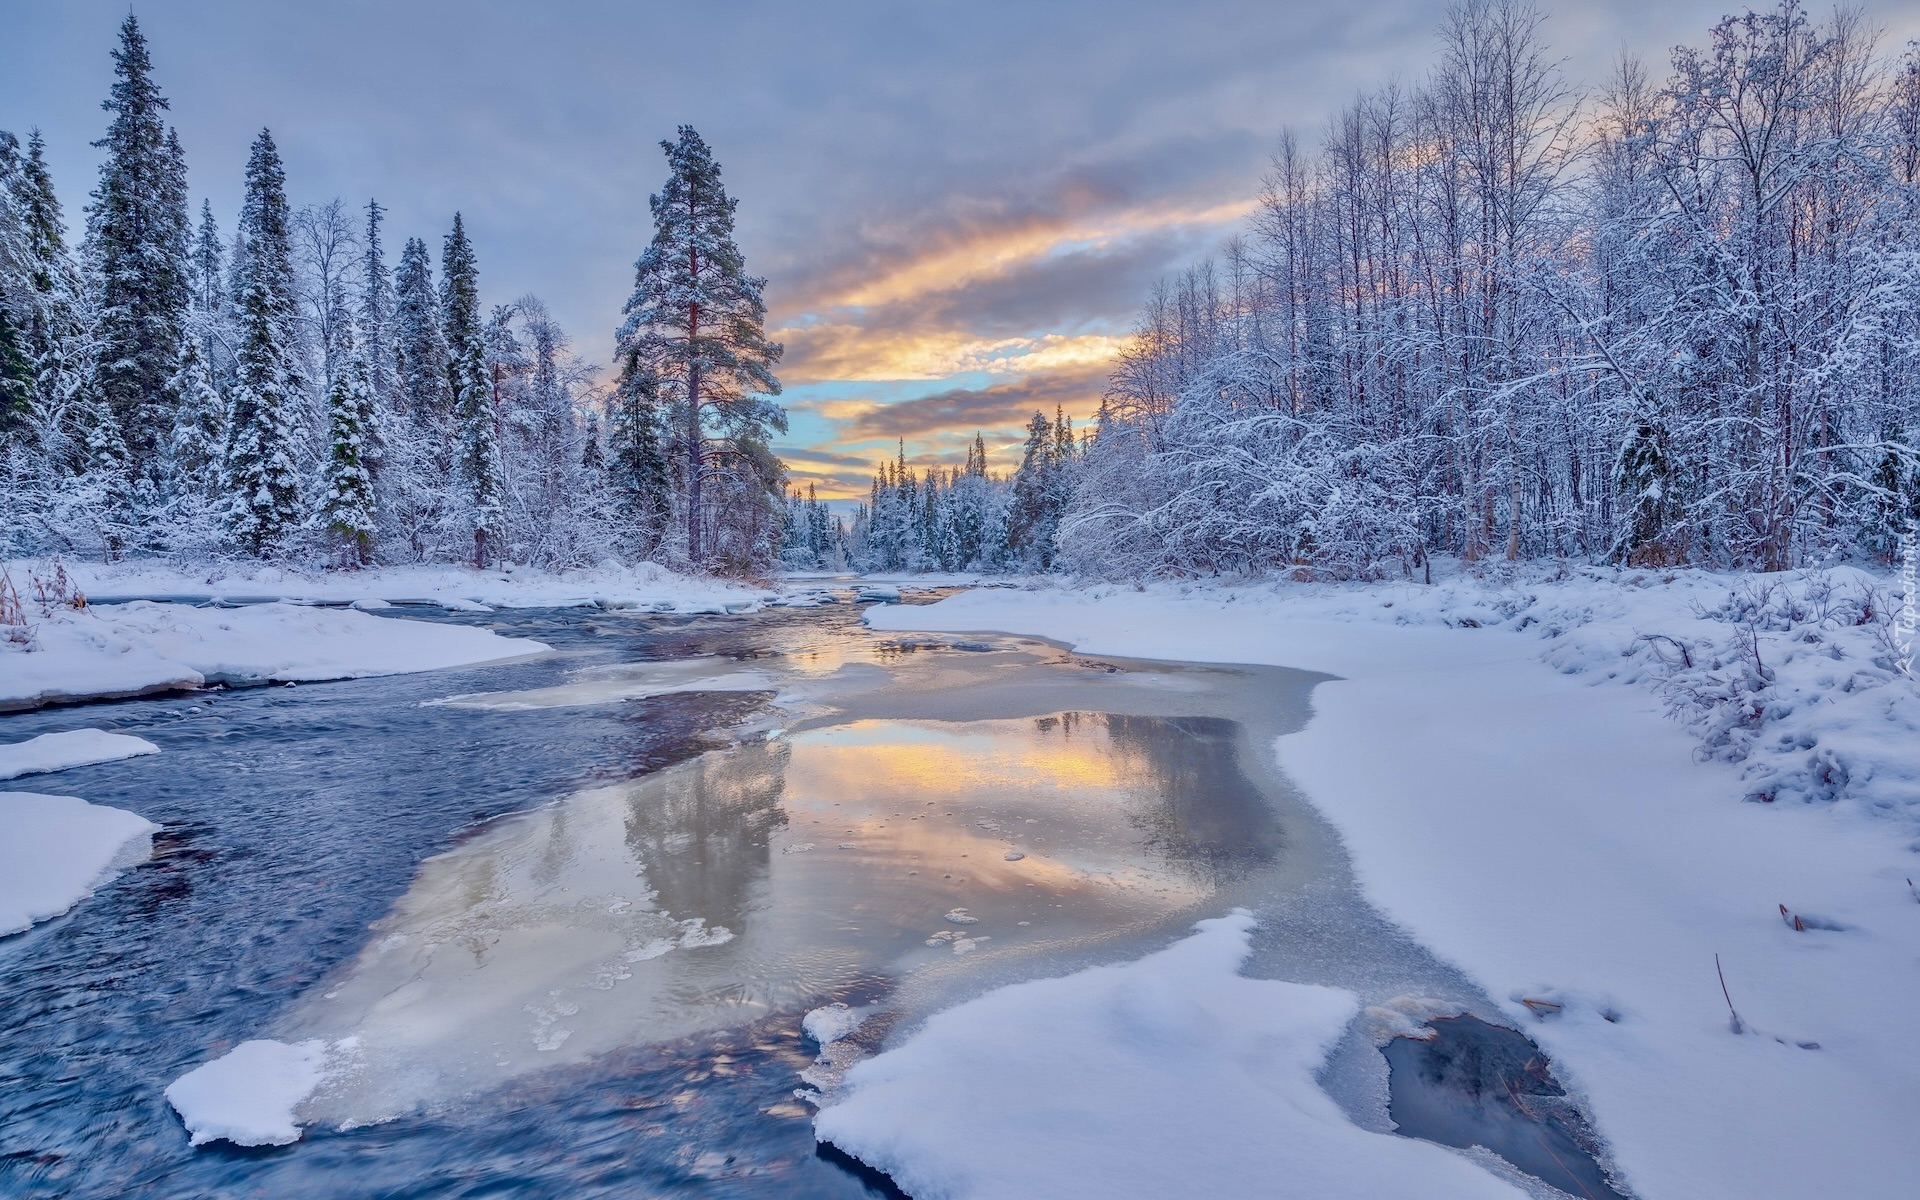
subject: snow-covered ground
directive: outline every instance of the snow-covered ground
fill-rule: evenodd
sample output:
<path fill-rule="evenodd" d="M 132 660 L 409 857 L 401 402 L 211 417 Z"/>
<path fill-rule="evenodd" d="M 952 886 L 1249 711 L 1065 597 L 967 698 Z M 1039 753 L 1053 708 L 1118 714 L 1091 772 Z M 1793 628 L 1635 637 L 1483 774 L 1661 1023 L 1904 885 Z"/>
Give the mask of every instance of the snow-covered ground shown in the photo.
<path fill-rule="evenodd" d="M 158 827 L 136 814 L 72 797 L 0 790 L 0 936 L 11 934 L 65 913 L 124 868 L 145 860 L 151 853 L 151 835 Z"/>
<path fill-rule="evenodd" d="M 525 608 L 591 605 L 670 612 L 739 612 L 775 597 L 774 590 L 711 578 L 680 575 L 656 564 L 616 565 L 556 573 L 518 566 L 486 571 L 451 565 L 388 566 L 356 571 L 304 572 L 281 566 L 240 562 L 184 566 L 160 560 L 132 560 L 109 565 L 66 562 L 65 569 L 83 593 L 94 600 L 173 596 L 293 599 L 334 603 L 423 601 L 455 607 Z M 29 576 L 50 575 L 50 563 L 19 559 L 6 565 L 24 594 Z"/>
<path fill-rule="evenodd" d="M 81 729 L 43 734 L 22 742 L 0 744 L 0 781 L 28 774 L 53 772 L 81 766 L 114 761 L 159 752 L 159 748 L 144 738 L 94 729 Z"/>
<path fill-rule="evenodd" d="M 277 603 L 227 609 L 138 601 L 121 604 L 36 609 L 29 644 L 0 643 L 0 711 L 80 699 L 122 697 L 221 682 L 312 681 L 400 673 L 482 663 L 547 651 L 543 642 L 503 637 L 484 629 L 373 616 L 362 612 Z"/>
<path fill-rule="evenodd" d="M 1282 765 L 1342 832 L 1366 895 L 1395 921 L 1473 978 L 1554 1057 L 1556 1074 L 1585 1096 L 1626 1185 L 1643 1198 L 1904 1197 L 1920 1177 L 1920 1145 L 1908 1126 L 1920 1106 L 1920 1042 L 1902 1031 L 1920 980 L 1920 862 L 1920 690 L 1902 673 L 1891 580 L 1857 572 L 1767 577 L 1534 569 L 1498 581 L 1456 576 L 1435 584 L 978 590 L 929 606 L 881 606 L 867 617 L 880 630 L 1027 633 L 1072 643 L 1081 653 L 1294 666 L 1340 676 L 1316 689 L 1311 723 L 1276 746 Z M 1230 1045 L 1229 1030 L 1179 1032 L 1179 1022 L 1105 1019 L 1081 1035 L 1059 1021 L 1052 992 L 1011 990 L 994 1011 L 1010 1030 L 1000 1048 L 972 1016 L 927 1028 L 853 1073 L 842 1105 L 870 1114 L 862 1080 L 887 1081 L 881 1100 L 952 1084 L 980 1108 L 1031 1114 L 1031 1081 L 999 1052 L 1039 1028 L 1090 1041 L 1080 1052 L 1133 1062 L 1184 1061 L 1198 1044 Z M 862 1133 L 828 1107 L 821 1131 L 916 1180 L 950 1168 L 955 1146 L 994 1146 L 975 1121 L 949 1144 L 878 1122 Z M 1140 1137 L 1140 1111 L 1161 1105 L 1108 1081 L 1110 1101 L 1052 1140 L 1048 1170 L 1099 1170 L 1101 1156 Z M 1230 1138 L 1171 1144 L 1197 1189 L 1266 1153 Z M 1320 1025 L 1267 1034 L 1294 1043 L 1277 1056 L 1323 1053 Z M 1141 1011 L 1175 1003 L 1166 981 L 1139 985 Z M 980 1049 L 970 1076 L 954 1077 L 956 1046 Z M 1056 986 L 1104 994 L 1091 980 Z"/>

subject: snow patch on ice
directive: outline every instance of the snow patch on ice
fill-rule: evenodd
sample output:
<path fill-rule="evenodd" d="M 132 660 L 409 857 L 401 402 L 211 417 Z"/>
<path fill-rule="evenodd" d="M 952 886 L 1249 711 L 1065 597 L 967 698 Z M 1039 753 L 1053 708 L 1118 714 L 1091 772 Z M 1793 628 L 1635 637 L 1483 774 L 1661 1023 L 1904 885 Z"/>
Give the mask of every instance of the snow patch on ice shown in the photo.
<path fill-rule="evenodd" d="M 810 1011 L 802 1019 L 802 1030 L 823 1048 L 848 1036 L 861 1026 L 869 1014 L 869 1009 L 851 1007 L 842 1002 L 836 1002 Z"/>
<path fill-rule="evenodd" d="M 93 729 L 83 729 L 43 734 L 23 742 L 0 745 L 0 781 L 29 774 L 54 772 L 80 766 L 109 762 L 137 756 L 158 753 L 159 747 L 140 737 Z"/>
<path fill-rule="evenodd" d="M 299 1140 L 302 1131 L 297 1109 L 354 1051 L 352 1038 L 331 1044 L 319 1038 L 295 1043 L 258 1039 L 244 1042 L 222 1056 L 195 1068 L 169 1085 L 164 1094 L 184 1122 L 195 1147 L 222 1139 L 241 1146 L 286 1145 Z"/>
<path fill-rule="evenodd" d="M 884 1172 L 909 1194 L 951 1200 L 1016 1196 L 1166 1197 L 1193 1194 L 1248 1196 L 1285 1193 L 1334 1200 L 1418 1195 L 1424 1199 L 1520 1197 L 1525 1194 L 1460 1155 L 1426 1143 L 1365 1131 L 1350 1123 L 1314 1078 L 1359 1006 L 1346 990 L 1242 977 L 1253 918 L 1238 909 L 1229 916 L 1202 921 L 1191 936 L 1135 962 L 1004 987 L 934 1016 L 904 1043 L 853 1066 L 815 1119 L 817 1136 Z"/>
<path fill-rule="evenodd" d="M 127 867 L 151 856 L 151 835 L 160 827 L 133 813 L 71 797 L 22 792 L 0 792 L 0 936 L 19 932 L 38 922 L 62 915 Z"/>

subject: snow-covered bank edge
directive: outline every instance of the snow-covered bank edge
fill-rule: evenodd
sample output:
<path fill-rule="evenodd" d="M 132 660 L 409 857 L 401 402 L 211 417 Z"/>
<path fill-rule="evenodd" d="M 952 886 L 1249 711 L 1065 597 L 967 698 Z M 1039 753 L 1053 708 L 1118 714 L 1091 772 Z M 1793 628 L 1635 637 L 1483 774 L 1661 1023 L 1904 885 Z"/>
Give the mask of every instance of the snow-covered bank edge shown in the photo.
<path fill-rule="evenodd" d="M 64 569 L 81 592 L 94 601 L 187 596 L 253 600 L 270 599 L 374 606 L 398 603 L 431 603 L 457 610 L 591 606 L 670 613 L 716 613 L 745 611 L 775 598 L 776 590 L 716 578 L 680 575 L 656 564 L 614 565 L 558 572 L 511 566 L 487 570 L 448 565 L 385 566 L 353 571 L 310 571 L 272 564 L 225 562 L 183 565 L 157 560 L 132 560 L 108 565 L 65 562 Z M 47 577 L 54 569 L 50 562 L 17 559 L 5 565 L 24 593 L 29 576 Z"/>
<path fill-rule="evenodd" d="M 1899 1196 L 1920 1170 L 1920 1154 L 1898 1117 L 1920 1106 L 1920 1052 L 1880 1016 L 1903 1011 L 1920 977 L 1920 908 L 1909 888 L 1916 714 L 1913 684 L 1887 668 L 1878 630 L 1848 603 L 1887 582 L 1870 577 L 1741 579 L 1704 574 L 1549 577 L 1546 571 L 1503 588 L 1465 579 L 1422 585 L 976 591 L 930 606 L 871 609 L 869 624 L 890 631 L 1027 633 L 1070 643 L 1083 653 L 1295 666 L 1344 676 L 1315 690 L 1313 721 L 1280 745 L 1281 763 L 1343 834 L 1367 897 L 1417 937 L 1475 977 L 1553 1055 L 1563 1077 L 1586 1095 L 1629 1185 L 1644 1197 Z M 1713 963 L 1719 954 L 1747 1034 L 1733 1034 Z M 1844 803 L 1797 803 L 1825 773 Z M 1765 671 L 1746 679 L 1738 643 L 1756 647 Z M 1720 691 L 1717 701 L 1693 706 L 1686 690 Z M 1522 999 L 1562 1005 L 1542 1021 Z M 1667 715 L 1678 691 L 1685 725 Z M 1685 661 L 1660 636 L 1686 645 Z"/>
<path fill-rule="evenodd" d="M 152 853 L 152 835 L 159 827 L 136 814 L 72 797 L 0 790 L 0 937 L 21 932 L 33 925 L 63 915 L 126 868 L 146 860 Z"/>
<path fill-rule="evenodd" d="M 0 712 L 58 704 L 192 689 L 214 683 L 239 685 L 275 682 L 310 682 L 476 665 L 548 652 L 547 644 L 471 627 L 373 616 L 360 612 L 277 603 L 227 609 L 138 601 L 126 604 L 39 608 L 29 643 L 0 643 Z"/>

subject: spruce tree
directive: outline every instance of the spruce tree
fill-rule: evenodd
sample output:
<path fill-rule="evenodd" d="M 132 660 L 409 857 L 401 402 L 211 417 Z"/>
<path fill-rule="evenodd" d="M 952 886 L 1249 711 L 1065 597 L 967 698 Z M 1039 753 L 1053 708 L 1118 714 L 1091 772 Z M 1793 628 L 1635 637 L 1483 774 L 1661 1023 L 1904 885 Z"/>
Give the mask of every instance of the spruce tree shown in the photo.
<path fill-rule="evenodd" d="M 166 403 L 166 385 L 174 370 L 187 307 L 188 276 L 183 156 L 161 117 L 168 104 L 153 81 L 151 61 L 136 20 L 130 13 L 121 26 L 120 46 L 113 54 L 116 79 L 104 108 L 114 115 L 105 138 L 94 144 L 107 152 L 88 213 L 87 261 L 100 295 L 98 382 L 105 402 L 130 435 L 131 450 L 137 464 L 153 453 L 162 435 L 153 425 Z"/>
<path fill-rule="evenodd" d="M 1633 432 L 1623 445 L 1616 464 L 1613 483 L 1623 527 L 1611 555 L 1617 561 L 1638 566 L 1661 566 L 1682 560 L 1675 546 L 1670 545 L 1679 513 L 1667 430 L 1655 414 L 1649 398 L 1634 419 Z"/>
<path fill-rule="evenodd" d="M 451 411 L 448 352 L 441 322 L 439 305 L 433 284 L 431 260 L 425 241 L 414 237 L 405 243 L 395 274 L 393 332 L 399 387 L 405 409 L 414 423 L 431 427 Z"/>
<path fill-rule="evenodd" d="M 169 388 L 178 399 L 170 451 L 171 464 L 188 496 L 201 505 L 211 504 L 225 489 L 224 454 L 229 432 L 225 403 L 215 387 L 199 338 L 187 338 L 182 340 L 180 358 Z"/>
<path fill-rule="evenodd" d="M 359 311 L 361 345 L 369 367 L 369 383 L 375 398 L 389 406 L 393 405 L 397 383 L 393 336 L 394 314 L 394 287 L 385 263 L 381 231 L 385 210 L 376 200 L 368 200 L 366 232 L 363 244 L 363 272 Z"/>
<path fill-rule="evenodd" d="M 1883 434 L 1881 453 L 1871 478 L 1873 491 L 1863 538 L 1869 548 L 1890 562 L 1899 556 L 1903 539 L 1920 536 L 1920 460 L 1902 429 L 1896 425 Z"/>
<path fill-rule="evenodd" d="M 656 228 L 652 242 L 636 262 L 636 286 L 624 308 L 615 351 L 625 372 L 645 369 L 660 382 L 663 397 L 676 404 L 689 559 L 697 566 L 705 561 L 703 494 L 712 449 L 752 487 L 769 488 L 756 467 L 769 430 L 786 431 L 786 413 L 766 397 L 779 394 L 780 386 L 772 371 L 783 349 L 764 338 L 764 280 L 749 276 L 733 236 L 735 201 L 727 196 L 710 150 L 691 126 L 680 126 L 677 141 L 661 143 L 671 169 L 665 188 L 648 199 Z M 761 500 L 777 506 L 780 492 L 768 489 Z"/>
<path fill-rule="evenodd" d="M 16 325 L 5 303 L 0 300 L 0 434 L 6 433 L 22 419 L 30 409 L 33 393 L 34 367 L 26 353 L 20 328 Z"/>
<path fill-rule="evenodd" d="M 459 213 L 445 241 L 442 259 L 442 313 L 449 356 L 449 389 L 453 397 L 458 449 L 458 472 L 473 538 L 474 566 L 484 568 L 497 548 L 504 521 L 504 474 L 496 437 L 492 390 L 480 307 L 476 262 Z"/>
<path fill-rule="evenodd" d="M 320 515 L 324 529 L 342 566 L 357 567 L 369 562 L 377 531 L 373 462 L 373 427 L 377 418 L 367 358 L 353 343 L 350 332 L 342 349 L 346 368 L 338 373 L 328 397 L 328 452 L 325 464 Z"/>
<path fill-rule="evenodd" d="M 44 140 L 39 129 L 30 132 L 27 151 L 18 171 L 16 199 L 25 235 L 34 288 L 45 297 L 64 299 L 69 305 L 75 284 L 67 258 L 63 216 L 44 157 Z M 35 352 L 44 352 L 45 346 L 35 346 Z"/>
<path fill-rule="evenodd" d="M 665 533 L 672 514 L 671 475 L 663 444 L 662 407 L 657 376 L 631 360 L 626 362 L 610 402 L 606 467 L 620 517 L 621 540 L 635 557 L 651 554 Z M 589 439 L 588 452 L 598 454 L 598 436 Z"/>
<path fill-rule="evenodd" d="M 294 415 L 303 383 L 293 354 L 294 284 L 284 172 L 270 133 L 264 130 L 254 142 L 247 167 L 241 226 L 244 243 L 236 302 L 239 342 L 236 387 L 232 405 L 232 442 L 229 458 L 231 487 L 230 527 L 240 547 L 260 557 L 280 550 L 302 519 Z"/>
<path fill-rule="evenodd" d="M 1015 476 L 1008 516 L 1007 541 L 1009 548 L 1035 568 L 1045 570 L 1051 568 L 1054 551 L 1054 539 L 1062 509 L 1059 483 L 1061 442 L 1056 432 L 1056 425 L 1036 411 L 1030 422 L 1021 464 Z"/>

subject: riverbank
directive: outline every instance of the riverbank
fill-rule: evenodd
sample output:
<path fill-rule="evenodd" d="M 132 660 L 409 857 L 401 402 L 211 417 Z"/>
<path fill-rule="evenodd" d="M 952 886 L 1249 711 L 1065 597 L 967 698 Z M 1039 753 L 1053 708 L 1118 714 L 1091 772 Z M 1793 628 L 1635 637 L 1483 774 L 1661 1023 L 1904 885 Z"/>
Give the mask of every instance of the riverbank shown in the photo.
<path fill-rule="evenodd" d="M 14 637 L 0 642 L 0 712 L 94 700 L 125 698 L 220 684 L 237 685 L 328 680 L 403 673 L 497 661 L 547 651 L 545 643 L 463 626 L 384 618 L 357 611 L 325 609 L 292 603 L 266 603 L 231 609 L 142 601 L 113 604 L 39 603 L 27 600 L 24 624 L 9 626 Z"/>
<path fill-rule="evenodd" d="M 1900 1196 L 1920 1169 L 1903 1117 L 1920 1106 L 1920 1050 L 1892 1029 L 1920 980 L 1920 905 L 1910 884 L 1920 775 L 1920 695 L 1900 669 L 1887 579 L 1852 571 L 1790 577 L 1533 569 L 1501 582 L 1459 576 L 1426 584 L 978 590 L 928 606 L 871 609 L 868 623 L 885 631 L 1014 632 L 1058 639 L 1087 654 L 1292 666 L 1341 676 L 1316 688 L 1309 726 L 1277 741 L 1278 760 L 1341 832 L 1367 897 L 1421 942 L 1462 968 L 1553 1056 L 1558 1074 L 1587 1098 L 1624 1182 L 1640 1197 Z"/>
<path fill-rule="evenodd" d="M 322 603 L 398 604 L 423 603 L 452 608 L 537 608 L 593 605 L 670 613 L 718 613 L 741 610 L 776 597 L 776 590 L 726 580 L 677 574 L 657 564 L 617 565 L 559 572 L 510 565 L 488 571 L 453 565 L 382 566 L 352 571 L 313 571 L 246 561 L 181 564 L 147 558 L 104 565 L 66 561 L 64 569 L 80 591 L 93 600 L 190 596 L 235 600 L 285 599 Z M 29 576 L 51 577 L 53 564 L 43 560 L 14 560 L 4 565 L 24 596 L 29 593 Z"/>

